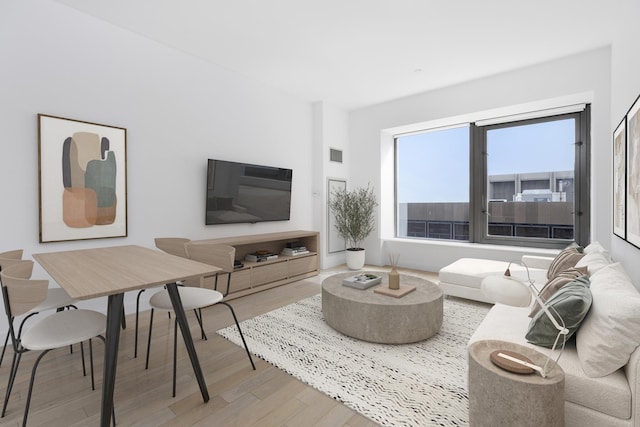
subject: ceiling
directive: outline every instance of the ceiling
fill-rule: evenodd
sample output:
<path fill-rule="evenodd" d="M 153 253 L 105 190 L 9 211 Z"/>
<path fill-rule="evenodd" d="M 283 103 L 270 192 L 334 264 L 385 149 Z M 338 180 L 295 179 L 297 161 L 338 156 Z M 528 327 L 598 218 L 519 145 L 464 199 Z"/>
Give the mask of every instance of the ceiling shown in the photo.
<path fill-rule="evenodd" d="M 526 2 L 510 0 L 244 0 L 57 0 L 70 7 L 200 58 L 308 101 L 321 101 L 350 110 L 510 70 L 609 45 L 619 22 L 622 3 L 636 1 L 626 0 L 614 3 L 598 0 L 539 0 Z"/>

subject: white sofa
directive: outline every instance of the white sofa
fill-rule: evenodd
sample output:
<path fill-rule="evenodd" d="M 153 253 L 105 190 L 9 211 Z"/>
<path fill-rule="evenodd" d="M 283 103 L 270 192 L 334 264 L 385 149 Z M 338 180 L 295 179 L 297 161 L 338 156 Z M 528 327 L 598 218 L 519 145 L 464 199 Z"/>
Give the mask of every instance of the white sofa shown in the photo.
<path fill-rule="evenodd" d="M 587 266 L 591 281 L 591 292 L 593 299 L 590 310 L 573 338 L 569 340 L 559 362 L 565 374 L 565 425 L 570 426 L 605 426 L 609 427 L 626 426 L 640 426 L 640 351 L 638 347 L 640 340 L 640 295 L 620 265 L 612 263 L 605 251 L 588 252 L 577 266 Z M 527 342 L 525 338 L 531 320 L 529 307 L 513 307 L 496 303 L 470 339 L 469 344 L 483 340 L 502 340 L 526 345 L 554 358 L 559 350 L 552 354 L 550 350 Z M 484 270 L 479 276 L 488 274 Z"/>

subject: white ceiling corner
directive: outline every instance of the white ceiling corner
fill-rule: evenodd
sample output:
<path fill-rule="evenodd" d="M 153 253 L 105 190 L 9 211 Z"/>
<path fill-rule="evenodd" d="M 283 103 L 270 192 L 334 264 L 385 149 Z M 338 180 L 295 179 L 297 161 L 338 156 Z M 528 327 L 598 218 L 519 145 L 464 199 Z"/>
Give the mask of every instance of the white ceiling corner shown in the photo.
<path fill-rule="evenodd" d="M 595 0 L 539 0 L 535 2 L 518 2 L 510 0 L 465 0 L 455 1 L 427 0 L 236 0 L 232 1 L 206 0 L 161 1 L 157 0 L 56 0 L 80 11 L 264 83 L 311 102 L 319 100 L 349 110 L 455 84 L 605 46 L 612 43 L 621 5 Z"/>

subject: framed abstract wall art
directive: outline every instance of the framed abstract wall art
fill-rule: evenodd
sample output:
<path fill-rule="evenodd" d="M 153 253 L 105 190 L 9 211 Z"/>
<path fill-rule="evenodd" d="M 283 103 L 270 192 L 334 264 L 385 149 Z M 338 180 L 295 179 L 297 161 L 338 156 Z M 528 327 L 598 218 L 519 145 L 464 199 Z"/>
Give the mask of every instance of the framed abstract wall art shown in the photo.
<path fill-rule="evenodd" d="M 617 127 L 613 134 L 613 233 L 623 239 L 626 239 L 626 145 L 626 116 Z"/>
<path fill-rule="evenodd" d="M 126 129 L 117 127 L 39 114 L 38 116 L 40 228 L 40 243 L 76 240 L 121 237 L 127 236 L 127 188 L 126 165 Z"/>
<path fill-rule="evenodd" d="M 637 98 L 627 115 L 627 138 L 626 187 L 627 209 L 626 216 L 626 238 L 628 242 L 640 248 L 640 98 Z"/>

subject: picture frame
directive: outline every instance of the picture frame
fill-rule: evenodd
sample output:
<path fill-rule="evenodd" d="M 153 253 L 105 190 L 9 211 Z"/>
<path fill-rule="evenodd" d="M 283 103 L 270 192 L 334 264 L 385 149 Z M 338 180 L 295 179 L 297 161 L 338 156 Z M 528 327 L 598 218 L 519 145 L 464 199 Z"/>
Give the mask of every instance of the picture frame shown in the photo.
<path fill-rule="evenodd" d="M 329 254 L 343 252 L 346 250 L 346 242 L 339 235 L 335 226 L 335 216 L 329 207 L 329 201 L 333 193 L 340 190 L 346 190 L 347 183 L 346 180 L 342 179 L 329 178 L 327 182 L 327 213 L 328 217 L 327 226 L 327 238 L 328 240 L 327 245 Z"/>
<path fill-rule="evenodd" d="M 126 128 L 118 127 L 42 114 L 38 114 L 39 201 L 39 243 L 94 239 L 124 237 L 128 236 L 127 206 Z"/>
<path fill-rule="evenodd" d="M 626 176 L 626 240 L 635 246 L 640 248 L 640 98 L 638 96 L 627 114 L 627 121 Z"/>
<path fill-rule="evenodd" d="M 626 159 L 627 121 L 626 115 L 613 132 L 613 233 L 622 239 L 626 239 Z"/>

